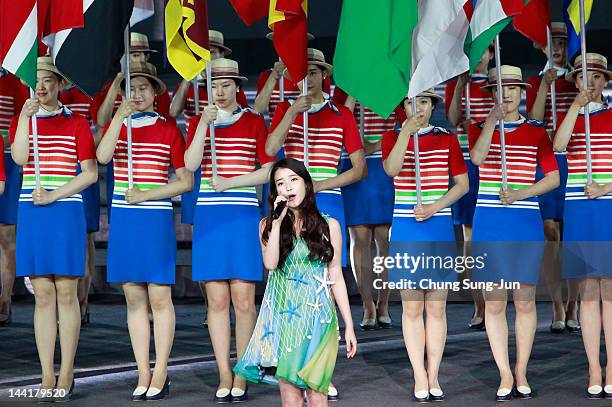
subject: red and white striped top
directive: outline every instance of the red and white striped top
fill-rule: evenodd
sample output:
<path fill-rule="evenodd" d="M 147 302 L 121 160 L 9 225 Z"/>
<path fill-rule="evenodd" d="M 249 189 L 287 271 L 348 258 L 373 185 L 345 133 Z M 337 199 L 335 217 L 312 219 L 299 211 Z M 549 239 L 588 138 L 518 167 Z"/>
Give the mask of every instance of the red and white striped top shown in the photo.
<path fill-rule="evenodd" d="M 479 74 L 474 74 L 470 79 L 469 85 L 470 109 L 470 121 L 473 123 L 485 120 L 493 107 L 495 102 L 492 97 L 491 92 L 481 89 L 482 86 L 486 85 L 488 79 L 487 75 Z M 465 160 L 470 160 L 469 151 L 468 133 L 464 127 L 460 125 L 456 128 L 458 138 L 462 149 L 463 156 Z M 446 83 L 445 94 L 445 100 L 446 114 L 448 115 L 451 102 L 453 98 L 457 82 L 457 80 L 452 80 Z M 463 114 L 463 121 L 467 113 L 467 104 L 466 91 L 465 88 L 461 102 L 461 107 Z"/>
<path fill-rule="evenodd" d="M 598 105 L 590 103 L 590 129 L 592 169 L 593 181 L 601 185 L 612 182 L 612 110 L 604 105 Z M 568 177 L 566 192 L 566 200 L 575 200 L 588 199 L 584 193 L 584 188 L 587 182 L 586 139 L 583 112 L 577 118 L 574 129 L 567 147 Z M 611 193 L 597 199 L 612 199 Z"/>
<path fill-rule="evenodd" d="M 364 122 L 362 138 L 362 142 L 374 143 L 379 142 L 382 138 L 383 134 L 394 129 L 397 122 L 397 117 L 395 112 L 392 112 L 390 116 L 386 119 L 379 116 L 374 112 L 368 108 L 364 106 Z M 336 105 L 344 105 L 348 95 L 343 90 L 336 86 L 334 93 L 333 100 Z M 357 124 L 360 126 L 360 117 L 362 105 L 356 100 L 353 112 Z M 381 151 L 370 153 L 366 158 L 377 157 L 381 157 Z M 344 155 L 343 153 L 343 158 L 348 158 Z"/>
<path fill-rule="evenodd" d="M 309 172 L 314 180 L 318 181 L 335 177 L 338 173 L 338 168 L 343 147 L 349 155 L 358 150 L 363 148 L 358 129 L 353 116 L 349 109 L 343 106 L 337 106 L 331 102 L 327 101 L 320 110 L 308 114 L 308 136 Z M 286 157 L 304 161 L 304 138 L 303 115 L 299 114 L 290 128 L 283 146 Z M 270 133 L 279 125 L 290 106 L 289 102 L 279 103 L 271 124 Z M 332 191 L 321 191 L 340 194 L 340 188 Z"/>
<path fill-rule="evenodd" d="M 456 136 L 447 130 L 439 127 L 430 126 L 419 130 L 419 157 L 421 181 L 422 203 L 427 204 L 434 203 L 447 193 L 449 189 L 450 177 L 458 176 L 467 172 L 467 168 L 461 152 L 461 148 Z M 395 200 L 394 217 L 414 217 L 413 207 L 417 204 L 416 193 L 416 170 L 414 150 L 414 137 L 411 136 L 404 157 L 402 167 L 398 175 L 394 177 Z M 386 160 L 397 142 L 400 133 L 394 131 L 387 131 L 382 138 L 382 160 Z M 438 212 L 434 216 L 451 215 L 451 208 L 447 207 Z"/>
<path fill-rule="evenodd" d="M 12 118 L 20 112 L 22 107 L 29 95 L 27 87 L 24 86 L 17 77 L 1 69 L 0 70 L 0 137 L 7 136 L 9 132 L 9 128 Z M 10 146 L 8 140 L 5 144 L 5 152 L 10 154 Z"/>
<path fill-rule="evenodd" d="M 5 169 L 4 154 L 1 153 L 2 152 L 4 148 L 4 144 L 3 139 L 1 136 L 0 139 L 0 181 L 4 181 L 6 180 Z"/>
<path fill-rule="evenodd" d="M 505 122 L 506 159 L 508 187 L 515 190 L 528 187 L 536 182 L 536 167 L 540 166 L 544 174 L 558 170 L 557 162 L 554 155 L 551 141 L 548 136 L 543 122 L 527 120 L 522 118 L 517 122 Z M 499 197 L 499 193 L 502 188 L 502 171 L 500 135 L 497 128 L 493 134 L 488 155 L 485 160 L 479 167 L 479 186 L 477 206 L 488 207 L 505 207 L 515 209 L 539 209 L 537 197 L 533 197 L 515 202 L 508 206 L 502 204 Z M 483 122 L 469 126 L 469 136 L 470 148 L 473 148 L 481 134 Z"/>
<path fill-rule="evenodd" d="M 190 85 L 186 93 L 186 98 L 183 112 L 188 131 L 190 119 L 195 115 L 195 102 L 194 95 L 195 97 L 194 87 Z M 198 88 L 200 109 L 208 105 L 208 94 L 205 82 L 200 82 Z M 248 107 L 248 102 L 246 96 L 242 87 L 240 87 L 237 97 L 237 103 L 242 107 Z M 180 85 L 180 82 L 175 88 L 174 94 L 176 95 L 176 93 Z"/>
<path fill-rule="evenodd" d="M 170 116 L 169 112 L 171 100 L 167 90 L 162 94 L 155 97 L 154 107 L 156 112 L 167 120 L 171 124 L 176 125 L 176 120 Z M 93 120 L 97 122 L 97 115 L 100 108 L 103 103 L 112 83 L 107 83 L 102 91 L 95 96 L 91 104 L 90 113 Z M 114 103 L 114 106 L 112 114 L 115 114 L 122 101 L 122 95 L 118 94 Z"/>
<path fill-rule="evenodd" d="M 96 156 L 94 142 L 89 125 L 86 120 L 81 117 L 72 114 L 66 108 L 62 108 L 50 115 L 38 116 L 37 123 L 41 187 L 48 190 L 54 190 L 66 184 L 75 178 L 77 174 L 77 163 L 89 160 L 95 160 Z M 36 187 L 35 170 L 33 148 L 33 137 L 30 132 L 30 151 L 27 163 L 23 167 L 23 177 L 20 201 L 32 201 L 31 193 Z M 15 116 L 12 121 L 9 132 L 11 145 L 14 141 L 19 117 Z M 81 193 L 78 193 L 59 201 L 82 201 Z"/>
<path fill-rule="evenodd" d="M 73 113 L 86 119 L 90 124 L 90 126 L 95 123 L 92 120 L 91 107 L 93 100 L 76 87 L 72 87 L 69 89 L 65 90 L 60 93 L 60 102 L 70 109 Z"/>
<path fill-rule="evenodd" d="M 154 189 L 168 184 L 170 165 L 174 167 L 175 171 L 184 167 L 184 161 L 185 143 L 182 134 L 178 128 L 155 113 L 145 112 L 132 115 L 132 161 L 134 186 L 142 190 Z M 172 210 L 172 204 L 170 199 L 143 202 L 138 204 L 128 204 L 125 200 L 125 194 L 128 189 L 127 131 L 126 122 L 124 121 L 113 156 L 114 180 L 114 187 L 112 203 L 112 208 L 119 207 L 133 209 L 153 209 Z M 104 135 L 108 129 L 108 124 L 104 130 Z"/>
<path fill-rule="evenodd" d="M 257 169 L 257 163 L 263 165 L 275 160 L 265 154 L 265 144 L 268 132 L 265 122 L 262 116 L 249 109 L 243 109 L 234 115 L 234 121 L 230 124 L 215 126 L 215 138 L 217 175 L 228 178 L 249 174 Z M 204 152 L 201 165 L 201 179 L 199 195 L 197 205 L 251 205 L 258 206 L 255 188 L 254 186 L 229 189 L 223 192 L 226 197 L 220 197 L 208 183 L 212 176 L 212 157 L 209 134 L 209 130 L 207 130 Z M 192 117 L 188 133 L 187 146 L 192 144 L 201 116 Z"/>
<path fill-rule="evenodd" d="M 568 81 L 563 76 L 555 80 L 557 117 L 557 127 L 562 122 L 558 119 L 560 115 L 565 115 L 573 102 L 578 92 L 578 91 L 573 83 Z M 536 76 L 528 78 L 527 82 L 533 86 L 526 91 L 526 102 L 527 112 L 531 111 L 535 102 L 540 84 L 543 76 Z M 550 87 L 546 99 L 545 106 L 544 121 L 547 125 L 547 130 L 553 132 L 552 107 L 552 103 Z M 556 154 L 566 154 L 564 152 Z"/>

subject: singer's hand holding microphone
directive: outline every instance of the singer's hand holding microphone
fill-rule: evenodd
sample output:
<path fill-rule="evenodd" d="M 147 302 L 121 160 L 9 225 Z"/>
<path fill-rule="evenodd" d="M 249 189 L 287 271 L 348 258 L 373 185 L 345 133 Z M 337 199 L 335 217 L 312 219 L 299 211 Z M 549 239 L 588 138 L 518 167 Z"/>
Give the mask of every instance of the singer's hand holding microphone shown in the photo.
<path fill-rule="evenodd" d="M 278 195 L 274 203 L 274 209 L 272 217 L 272 221 L 278 220 L 279 225 L 281 223 L 287 213 L 288 209 L 287 202 L 287 198 L 283 196 Z"/>

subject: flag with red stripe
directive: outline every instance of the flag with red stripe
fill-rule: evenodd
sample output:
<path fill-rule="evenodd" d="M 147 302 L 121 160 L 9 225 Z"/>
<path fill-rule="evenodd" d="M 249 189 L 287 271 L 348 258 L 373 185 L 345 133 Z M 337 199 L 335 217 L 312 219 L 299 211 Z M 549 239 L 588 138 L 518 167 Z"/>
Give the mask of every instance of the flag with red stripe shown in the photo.
<path fill-rule="evenodd" d="M 307 0 L 270 0 L 268 22 L 268 26 L 274 33 L 273 41 L 275 49 L 280 58 L 285 64 L 292 80 L 297 83 L 306 77 L 307 68 Z"/>
<path fill-rule="evenodd" d="M 513 22 L 514 28 L 519 32 L 544 49 L 547 44 L 547 27 L 549 27 L 551 21 L 549 0 L 531 0 L 526 4 L 522 13 L 514 17 Z"/>

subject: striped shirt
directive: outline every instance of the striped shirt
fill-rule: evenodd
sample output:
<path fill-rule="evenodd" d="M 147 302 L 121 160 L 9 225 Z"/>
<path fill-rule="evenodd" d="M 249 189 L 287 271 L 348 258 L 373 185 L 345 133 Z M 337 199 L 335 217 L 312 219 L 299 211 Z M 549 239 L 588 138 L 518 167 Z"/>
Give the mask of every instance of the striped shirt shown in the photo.
<path fill-rule="evenodd" d="M 240 176 L 251 173 L 257 169 L 257 162 L 262 165 L 272 162 L 273 158 L 266 155 L 265 150 L 265 144 L 267 136 L 267 128 L 263 117 L 250 109 L 241 109 L 234 114 L 230 123 L 215 126 L 215 139 L 217 175 L 228 178 Z M 259 206 L 254 186 L 228 189 L 221 194 L 226 196 L 219 196 L 210 185 L 208 181 L 212 178 L 212 157 L 209 134 L 209 129 L 206 134 L 204 151 L 201 166 L 201 180 L 197 205 L 246 205 Z M 201 116 L 199 115 L 192 118 L 189 126 L 187 146 L 190 146 L 194 138 Z"/>
<path fill-rule="evenodd" d="M 394 129 L 396 125 L 397 119 L 396 113 L 392 112 L 390 116 L 386 119 L 379 116 L 367 107 L 364 107 L 364 122 L 362 138 L 362 142 L 375 143 L 381 141 L 383 134 Z M 348 95 L 337 86 L 334 91 L 333 100 L 336 105 L 344 105 Z M 362 105 L 356 100 L 353 112 L 357 124 L 360 126 L 360 117 Z M 366 158 L 377 157 L 381 157 L 381 152 L 377 151 L 366 156 Z M 343 158 L 348 158 L 345 152 L 343 152 Z"/>
<path fill-rule="evenodd" d="M 158 96 L 155 96 L 154 109 L 158 114 L 162 116 L 172 125 L 176 125 L 176 120 L 170 116 L 169 112 L 171 99 L 167 91 Z M 97 122 L 97 116 L 100 108 L 112 84 L 111 81 L 104 86 L 104 89 L 95 96 L 91 104 L 90 113 L 93 119 Z M 120 92 L 116 98 L 114 104 L 112 115 L 114 115 L 122 102 L 122 96 Z"/>
<path fill-rule="evenodd" d="M 179 129 L 159 115 L 151 112 L 144 112 L 132 115 L 132 161 L 134 186 L 142 190 L 149 190 L 161 187 L 168 184 L 170 165 L 174 167 L 175 171 L 184 167 L 185 141 Z M 172 210 L 172 204 L 169 198 L 161 200 L 147 201 L 136 204 L 128 204 L 125 199 L 125 194 L 128 188 L 127 133 L 126 121 L 124 121 L 113 155 L 114 185 L 112 204 L 113 208 L 119 207 L 133 209 L 153 209 Z M 104 129 L 103 135 L 108 130 L 109 124 Z"/>
<path fill-rule="evenodd" d="M 565 115 L 573 102 L 578 92 L 578 91 L 573 83 L 565 80 L 564 75 L 555 80 L 557 117 L 557 127 L 562 122 L 558 119 L 560 115 Z M 542 78 L 542 74 L 539 76 L 531 77 L 526 81 L 533 86 L 527 89 L 526 94 L 526 101 L 527 111 L 530 113 L 536 100 L 538 91 Z M 547 125 L 546 129 L 553 133 L 552 106 L 552 101 L 549 87 L 546 99 L 545 106 L 544 121 Z M 563 156 L 566 152 L 556 153 Z"/>
<path fill-rule="evenodd" d="M 11 121 L 13 117 L 19 113 L 27 98 L 29 97 L 27 88 L 23 85 L 17 77 L 5 71 L 0 68 L 0 137 L 8 135 Z M 10 153 L 10 146 L 7 139 L 4 152 Z"/>
<path fill-rule="evenodd" d="M 37 124 L 40 170 L 41 187 L 47 190 L 55 190 L 72 181 L 77 176 L 77 165 L 81 162 L 88 160 L 95 160 L 96 156 L 94 142 L 89 125 L 86 120 L 71 113 L 67 108 L 61 107 L 58 111 L 43 115 L 37 115 Z M 23 167 L 23 178 L 19 201 L 32 202 L 31 192 L 36 188 L 36 183 L 33 146 L 33 137 L 31 132 L 29 138 L 30 150 L 28 160 Z M 12 121 L 9 134 L 11 143 L 14 143 L 19 117 L 15 116 Z M 83 202 L 80 192 L 58 201 L 76 201 Z"/>
<path fill-rule="evenodd" d="M 291 81 L 283 76 L 284 86 L 284 101 L 288 101 L 290 99 L 297 99 L 301 94 L 300 89 Z M 281 102 L 280 95 L 279 81 L 276 81 L 276 83 L 270 98 L 268 108 L 268 113 L 270 118 L 274 117 L 276 109 Z M 268 70 L 261 73 L 258 79 L 256 90 L 257 94 L 264 88 L 265 84 L 270 76 L 272 71 Z M 325 78 L 323 84 L 323 92 L 330 94 L 330 82 L 329 78 Z"/>
<path fill-rule="evenodd" d="M 353 116 L 349 109 L 343 106 L 338 106 L 327 100 L 320 109 L 308 114 L 308 135 L 309 173 L 314 181 L 320 181 L 338 176 L 338 168 L 341 154 L 343 147 L 349 155 L 363 148 L 358 129 Z M 290 128 L 283 146 L 286 157 L 304 161 L 304 138 L 303 115 L 299 114 Z M 290 102 L 284 102 L 278 105 L 270 127 L 271 134 L 282 120 L 290 106 Z M 340 188 L 321 192 L 340 194 Z"/>
<path fill-rule="evenodd" d="M 593 181 L 601 185 L 612 182 L 612 110 L 605 105 L 590 103 L 590 129 L 592 169 Z M 580 113 L 575 123 L 573 132 L 567 147 L 568 177 L 565 200 L 579 200 L 588 199 L 584 193 L 584 188 L 587 182 L 586 139 L 584 124 L 584 114 Z M 597 199 L 612 199 L 612 193 L 610 193 Z"/>
<path fill-rule="evenodd" d="M 60 101 L 76 115 L 80 116 L 86 119 L 91 125 L 95 123 L 92 120 L 91 107 L 93 99 L 88 96 L 75 86 L 63 91 L 60 94 Z"/>
<path fill-rule="evenodd" d="M 186 93 L 183 113 L 187 127 L 189 126 L 190 119 L 195 115 L 195 100 L 194 98 L 195 94 L 193 85 L 190 85 Z M 205 82 L 200 82 L 198 88 L 200 109 L 208 105 L 208 94 Z M 246 96 L 242 87 L 240 87 L 237 97 L 237 103 L 243 107 L 248 107 L 248 102 Z M 176 94 L 180 85 L 180 83 L 175 87 L 174 94 Z"/>
<path fill-rule="evenodd" d="M 470 122 L 472 123 L 485 120 L 493 107 L 495 102 L 492 97 L 491 92 L 481 89 L 482 86 L 486 85 L 488 79 L 487 75 L 479 74 L 474 74 L 470 79 L 469 85 L 470 113 Z M 470 160 L 469 149 L 468 135 L 465 127 L 460 124 L 457 128 L 457 134 L 462 150 L 463 156 L 465 160 Z M 452 100 L 454 96 L 457 80 L 452 80 L 446 83 L 445 94 L 445 101 L 446 113 L 448 114 Z M 461 99 L 462 121 L 466 120 L 467 108 L 467 104 L 466 91 L 465 89 Z"/>
<path fill-rule="evenodd" d="M 557 163 L 553 151 L 551 142 L 547 134 L 544 123 L 522 118 L 518 121 L 505 123 L 506 158 L 508 187 L 516 190 L 528 187 L 535 184 L 536 169 L 539 164 L 544 174 L 558 170 Z M 477 202 L 477 207 L 504 207 L 516 209 L 528 209 L 539 210 L 537 196 L 514 202 L 510 206 L 505 206 L 500 202 L 499 194 L 502 187 L 502 172 L 500 134 L 497 128 L 493 134 L 488 154 L 485 160 L 479 165 L 479 188 Z M 470 148 L 474 147 L 481 133 L 484 122 L 480 122 L 469 127 L 469 136 Z"/>
<path fill-rule="evenodd" d="M 447 193 L 449 189 L 450 177 L 458 176 L 467 172 L 467 168 L 461 153 L 461 148 L 456 136 L 447 130 L 439 127 L 430 126 L 419 130 L 419 153 L 422 199 L 422 204 L 433 204 Z M 394 178 L 395 201 L 393 217 L 409 217 L 414 218 L 414 212 L 413 207 L 417 204 L 416 191 L 416 171 L 414 149 L 414 139 L 412 135 L 404 155 L 404 160 L 400 171 Z M 396 144 L 399 134 L 395 131 L 388 131 L 382 136 L 382 160 L 386 160 Z M 451 216 L 451 208 L 447 207 L 438 212 L 433 216 Z"/>

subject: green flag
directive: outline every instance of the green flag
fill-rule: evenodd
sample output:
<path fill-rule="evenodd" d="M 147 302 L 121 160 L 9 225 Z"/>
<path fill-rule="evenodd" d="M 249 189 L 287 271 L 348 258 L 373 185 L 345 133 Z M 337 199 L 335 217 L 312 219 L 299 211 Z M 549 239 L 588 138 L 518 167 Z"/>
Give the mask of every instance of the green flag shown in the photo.
<path fill-rule="evenodd" d="M 383 1 L 361 0 L 344 0 L 334 58 L 334 79 L 336 84 L 347 93 L 382 117 L 387 118 L 407 94 L 411 69 L 411 52 L 412 32 L 418 20 L 417 0 L 387 0 Z"/>

